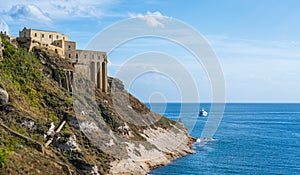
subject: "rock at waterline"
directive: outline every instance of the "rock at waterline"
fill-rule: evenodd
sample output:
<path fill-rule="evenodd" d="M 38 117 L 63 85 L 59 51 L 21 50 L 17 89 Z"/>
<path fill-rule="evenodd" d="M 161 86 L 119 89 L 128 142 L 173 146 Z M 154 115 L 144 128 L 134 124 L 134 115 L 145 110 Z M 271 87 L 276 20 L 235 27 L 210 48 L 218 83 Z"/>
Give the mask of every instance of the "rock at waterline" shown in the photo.
<path fill-rule="evenodd" d="M 0 105 L 4 105 L 8 103 L 9 97 L 8 93 L 6 92 L 8 91 L 3 90 L 5 89 L 0 88 Z"/>

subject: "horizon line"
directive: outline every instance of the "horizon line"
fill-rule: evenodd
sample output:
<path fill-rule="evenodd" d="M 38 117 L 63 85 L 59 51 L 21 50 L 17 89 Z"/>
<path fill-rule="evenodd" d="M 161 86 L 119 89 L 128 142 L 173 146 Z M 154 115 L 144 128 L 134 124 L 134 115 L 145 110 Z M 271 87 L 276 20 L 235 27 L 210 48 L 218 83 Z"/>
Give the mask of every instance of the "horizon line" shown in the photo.
<path fill-rule="evenodd" d="M 148 102 L 142 101 L 142 103 L 200 103 L 198 104 L 205 103 L 219 103 L 224 104 L 229 103 L 233 104 L 231 103 L 234 103 L 238 104 L 236 103 L 252 104 L 300 104 L 300 100 L 299 102 L 286 102 L 288 101 L 277 102 L 265 101 L 259 102 L 261 101 L 253 102 L 254 101 L 250 102 L 243 102 L 245 101 L 241 102 L 232 101 L 226 102 L 206 102 L 208 101 L 202 102 L 185 102 L 175 101 L 159 102 Z"/>

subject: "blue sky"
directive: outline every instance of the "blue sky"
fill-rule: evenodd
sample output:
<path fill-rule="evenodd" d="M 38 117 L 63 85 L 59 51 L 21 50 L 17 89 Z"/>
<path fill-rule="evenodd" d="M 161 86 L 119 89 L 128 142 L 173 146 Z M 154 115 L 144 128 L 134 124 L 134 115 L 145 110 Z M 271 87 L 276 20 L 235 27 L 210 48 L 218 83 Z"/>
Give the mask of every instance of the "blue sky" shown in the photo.
<path fill-rule="evenodd" d="M 0 29 L 8 30 L 9 34 L 17 36 L 19 31 L 25 26 L 32 28 L 59 31 L 70 36 L 72 40 L 76 41 L 78 48 L 84 48 L 91 39 L 99 32 L 116 22 L 136 16 L 145 17 L 150 14 L 154 23 L 164 17 L 177 19 L 189 25 L 201 33 L 211 45 L 218 57 L 223 70 L 226 84 L 226 101 L 231 102 L 300 102 L 300 96 L 300 75 L 300 21 L 300 1 L 294 0 L 237 0 L 181 1 L 177 0 L 167 1 L 151 0 L 145 1 L 131 0 L 133 1 L 105 0 L 95 2 L 91 0 L 80 1 L 72 0 L 54 0 L 44 1 L 16 0 L 14 1 L 2 1 L 0 8 L 1 19 Z M 196 82 L 201 101 L 211 101 L 211 92 L 208 78 L 203 68 L 194 67 L 189 61 L 190 55 L 183 50 L 173 44 L 153 39 L 147 39 L 133 41 L 120 47 L 110 55 L 109 75 L 116 75 L 118 68 L 129 58 L 136 54 L 151 50 L 176 55 L 178 60 L 188 68 Z M 143 101 L 154 100 L 180 101 L 176 84 L 164 77 L 160 76 L 156 77 L 149 74 L 136 80 L 128 89 Z M 155 79 L 154 83 L 148 84 L 151 79 Z"/>

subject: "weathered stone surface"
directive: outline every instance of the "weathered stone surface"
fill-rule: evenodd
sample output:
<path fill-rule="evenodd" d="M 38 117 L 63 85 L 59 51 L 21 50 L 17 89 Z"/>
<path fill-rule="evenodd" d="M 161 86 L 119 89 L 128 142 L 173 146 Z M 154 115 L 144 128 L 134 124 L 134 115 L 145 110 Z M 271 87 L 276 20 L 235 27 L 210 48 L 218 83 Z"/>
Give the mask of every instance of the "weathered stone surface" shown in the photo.
<path fill-rule="evenodd" d="M 5 89 L 0 88 L 0 105 L 4 105 L 8 103 L 9 97 L 8 93 L 6 92 L 8 91 L 3 90 Z"/>
<path fill-rule="evenodd" d="M 110 174 L 116 175 L 122 175 L 133 174 L 131 175 L 140 174 L 147 174 L 151 168 L 169 164 L 172 159 L 194 153 L 194 152 L 191 148 L 191 140 L 188 136 L 187 130 L 179 122 L 177 125 L 173 125 L 172 129 L 167 130 L 160 128 L 153 129 L 153 128 L 148 129 L 144 130 L 142 136 L 153 146 L 146 149 L 142 144 L 136 145 L 131 147 L 136 149 L 127 149 L 129 158 L 128 159 L 114 160 L 111 164 Z M 128 143 L 128 144 L 130 148 L 130 143 Z M 135 154 L 138 152 L 140 154 Z"/>

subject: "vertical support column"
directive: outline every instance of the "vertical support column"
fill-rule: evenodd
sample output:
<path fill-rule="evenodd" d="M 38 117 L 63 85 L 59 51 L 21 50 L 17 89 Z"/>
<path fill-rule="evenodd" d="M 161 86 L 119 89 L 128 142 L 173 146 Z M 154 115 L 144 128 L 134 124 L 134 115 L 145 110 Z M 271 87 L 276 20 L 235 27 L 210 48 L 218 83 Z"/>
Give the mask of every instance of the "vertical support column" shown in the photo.
<path fill-rule="evenodd" d="M 96 85 L 97 83 L 97 88 L 100 89 L 101 89 L 101 84 L 102 86 L 101 82 L 100 71 L 100 62 L 97 62 L 97 80 L 96 78 L 97 82 Z"/>
<path fill-rule="evenodd" d="M 67 72 L 67 78 L 68 88 L 69 92 L 72 92 L 72 87 L 73 89 L 72 85 L 74 85 L 72 83 L 73 79 L 72 81 L 73 77 L 73 71 L 69 70 Z"/>
<path fill-rule="evenodd" d="M 90 64 L 90 78 L 92 82 L 95 82 L 95 64 L 96 63 L 92 62 Z"/>
<path fill-rule="evenodd" d="M 75 72 L 71 71 L 70 72 L 70 82 L 69 80 L 70 84 L 70 92 L 72 92 L 74 87 L 73 88 L 74 82 L 74 74 L 73 73 Z"/>
<path fill-rule="evenodd" d="M 70 82 L 70 71 L 66 70 L 65 72 L 66 76 L 65 74 L 66 84 L 66 88 L 69 92 L 71 88 L 70 85 L 71 87 Z"/>
<path fill-rule="evenodd" d="M 100 85 L 99 83 L 99 88 L 102 92 L 103 88 L 103 78 L 102 65 L 100 61 L 99 63 L 99 81 Z"/>
<path fill-rule="evenodd" d="M 107 85 L 107 60 L 104 60 L 103 64 L 102 62 L 102 90 L 103 92 L 107 92 L 108 91 L 107 88 L 108 90 Z"/>

